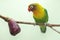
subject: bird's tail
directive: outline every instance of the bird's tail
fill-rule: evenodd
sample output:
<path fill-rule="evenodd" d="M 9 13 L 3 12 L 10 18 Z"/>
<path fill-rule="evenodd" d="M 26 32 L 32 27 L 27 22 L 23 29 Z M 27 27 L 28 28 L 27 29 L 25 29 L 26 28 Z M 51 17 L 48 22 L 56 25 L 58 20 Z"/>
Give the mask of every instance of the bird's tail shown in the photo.
<path fill-rule="evenodd" d="M 42 33 L 45 33 L 46 31 L 46 26 L 44 25 L 40 25 L 40 29 Z"/>

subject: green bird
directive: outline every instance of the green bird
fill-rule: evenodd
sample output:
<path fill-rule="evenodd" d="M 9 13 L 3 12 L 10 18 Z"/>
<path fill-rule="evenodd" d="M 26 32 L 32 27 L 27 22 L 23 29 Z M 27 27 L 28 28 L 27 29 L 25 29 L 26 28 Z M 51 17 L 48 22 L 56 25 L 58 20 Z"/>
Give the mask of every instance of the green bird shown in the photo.
<path fill-rule="evenodd" d="M 40 23 L 44 24 L 48 22 L 48 17 L 47 10 L 38 3 L 33 3 L 29 5 L 28 8 L 29 13 L 31 11 L 33 13 L 33 17 L 36 23 Z M 39 25 L 40 28 L 42 33 L 45 33 L 46 31 L 46 26 L 44 25 Z"/>

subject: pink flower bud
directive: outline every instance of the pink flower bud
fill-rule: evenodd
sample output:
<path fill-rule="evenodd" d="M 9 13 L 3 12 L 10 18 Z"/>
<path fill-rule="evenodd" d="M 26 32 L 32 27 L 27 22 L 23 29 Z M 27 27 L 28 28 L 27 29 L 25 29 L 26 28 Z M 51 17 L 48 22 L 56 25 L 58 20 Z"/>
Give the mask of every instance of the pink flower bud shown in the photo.
<path fill-rule="evenodd" d="M 12 36 L 13 35 L 14 36 L 20 32 L 21 30 L 18 24 L 12 19 L 11 18 L 8 22 L 9 28 L 9 30 Z"/>

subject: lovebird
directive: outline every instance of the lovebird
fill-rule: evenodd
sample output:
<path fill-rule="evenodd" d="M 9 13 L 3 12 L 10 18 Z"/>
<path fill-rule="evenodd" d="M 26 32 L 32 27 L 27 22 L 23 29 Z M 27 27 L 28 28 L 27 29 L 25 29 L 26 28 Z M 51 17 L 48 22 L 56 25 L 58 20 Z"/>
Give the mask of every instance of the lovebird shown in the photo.
<path fill-rule="evenodd" d="M 33 4 L 28 5 L 28 9 L 29 13 L 30 11 L 33 13 L 33 17 L 36 23 L 37 25 L 37 23 L 41 23 L 44 24 L 48 22 L 48 15 L 47 11 L 41 4 L 37 3 L 31 3 Z M 46 33 L 46 25 L 39 25 L 39 27 L 42 33 Z"/>

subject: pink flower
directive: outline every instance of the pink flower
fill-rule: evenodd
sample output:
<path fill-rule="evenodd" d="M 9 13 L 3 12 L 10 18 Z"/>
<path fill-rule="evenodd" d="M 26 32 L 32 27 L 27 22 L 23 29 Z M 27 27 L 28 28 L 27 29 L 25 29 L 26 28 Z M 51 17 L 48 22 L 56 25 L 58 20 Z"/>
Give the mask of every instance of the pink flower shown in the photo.
<path fill-rule="evenodd" d="M 14 36 L 20 32 L 21 30 L 18 24 L 12 19 L 11 18 L 8 22 L 9 28 L 9 30 L 12 36 L 13 35 Z"/>

